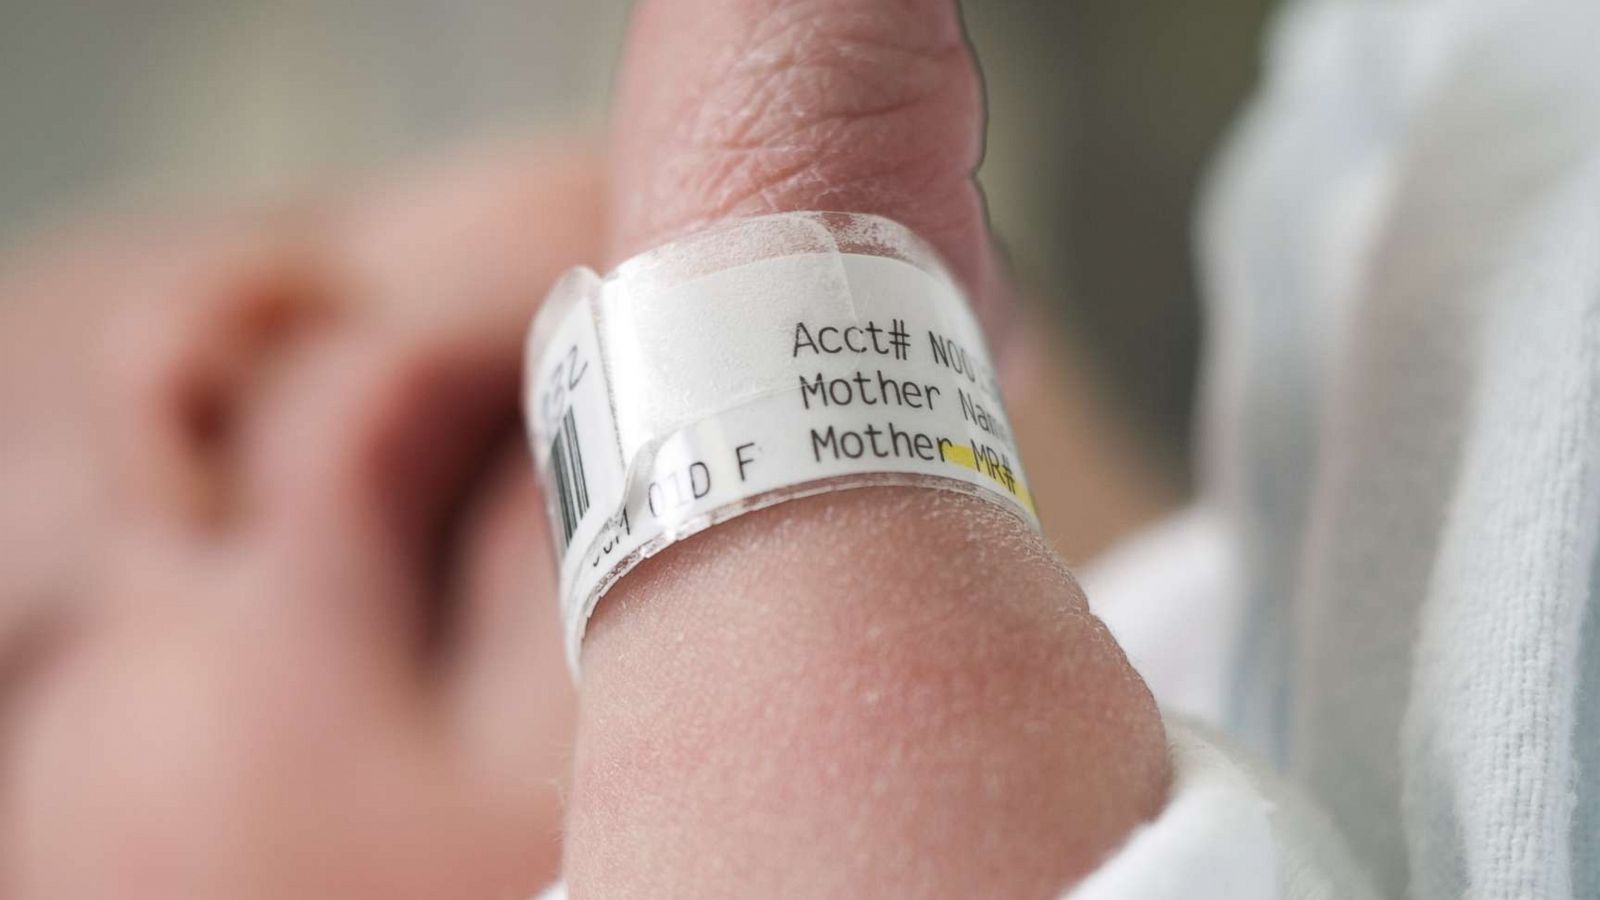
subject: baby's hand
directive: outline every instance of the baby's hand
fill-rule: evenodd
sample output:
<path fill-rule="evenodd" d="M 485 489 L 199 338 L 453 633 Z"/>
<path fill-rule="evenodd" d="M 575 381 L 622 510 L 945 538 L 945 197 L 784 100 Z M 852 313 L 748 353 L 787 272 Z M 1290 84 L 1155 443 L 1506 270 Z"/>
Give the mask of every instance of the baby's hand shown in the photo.
<path fill-rule="evenodd" d="M 565 870 L 576 897 L 1051 897 L 1092 868 L 1163 803 L 1168 768 L 1162 726 L 1149 693 L 1044 541 L 1014 517 L 966 496 L 914 488 L 871 488 L 788 502 L 711 529 L 672 546 L 625 577 L 600 603 L 586 637 Z M 903 223 L 938 247 L 998 340 L 1006 306 L 973 173 L 981 154 L 983 115 L 979 82 L 953 0 L 646 0 L 637 6 L 614 114 L 610 241 L 613 261 L 720 218 L 792 210 L 835 210 L 879 214 Z"/>

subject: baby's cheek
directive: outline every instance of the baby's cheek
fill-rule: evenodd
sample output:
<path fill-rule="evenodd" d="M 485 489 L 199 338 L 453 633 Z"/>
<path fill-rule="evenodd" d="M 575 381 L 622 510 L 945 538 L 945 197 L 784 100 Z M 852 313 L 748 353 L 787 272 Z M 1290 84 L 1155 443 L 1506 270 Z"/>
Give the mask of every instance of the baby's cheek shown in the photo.
<path fill-rule="evenodd" d="M 282 848 L 277 830 L 290 819 L 310 820 L 336 802 L 342 788 L 331 770 L 356 749 L 326 714 L 329 704 L 312 693 L 298 697 L 305 719 L 277 713 L 295 707 L 297 699 L 249 669 L 249 661 L 214 636 L 154 614 L 146 625 L 111 626 L 70 646 L 19 705 L 11 722 L 13 740 L 6 754 L 0 824 L 11 883 L 4 883 L 6 897 L 137 897 L 224 896 L 237 874 L 258 868 L 254 858 Z"/>
<path fill-rule="evenodd" d="M 173 896 L 195 890 L 196 860 L 217 858 L 215 817 L 201 814 L 213 804 L 216 761 L 199 750 L 211 743 L 193 712 L 202 703 L 194 688 L 183 688 L 168 668 L 170 660 L 153 648 L 146 661 L 129 668 L 102 640 L 75 647 L 20 706 L 11 724 L 17 729 L 6 759 L 3 845 L 13 857 L 4 868 L 16 879 L 6 897 Z"/>

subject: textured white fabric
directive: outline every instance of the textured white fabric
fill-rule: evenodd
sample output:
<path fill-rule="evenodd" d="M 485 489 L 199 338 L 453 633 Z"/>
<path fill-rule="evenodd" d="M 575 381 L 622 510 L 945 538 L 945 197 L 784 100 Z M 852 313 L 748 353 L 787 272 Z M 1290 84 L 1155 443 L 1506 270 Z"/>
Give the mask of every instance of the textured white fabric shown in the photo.
<path fill-rule="evenodd" d="M 1243 615 L 1232 533 L 1213 507 L 1194 506 L 1121 543 L 1077 574 L 1093 609 L 1117 639 L 1166 712 L 1177 713 L 1214 726 L 1221 723 L 1231 685 L 1229 674 Z"/>
<path fill-rule="evenodd" d="M 1173 789 L 1166 808 L 1156 820 L 1133 834 L 1123 848 L 1064 898 L 1068 900 L 1125 900 L 1129 898 L 1184 898 L 1188 900 L 1361 900 L 1375 896 L 1364 871 L 1352 860 L 1329 822 L 1279 781 L 1215 735 L 1209 735 L 1179 719 L 1168 717 L 1166 724 L 1174 772 Z"/>
<path fill-rule="evenodd" d="M 1103 573 L 1090 573 L 1091 598 L 1163 701 L 1225 724 L 1271 758 L 1329 811 L 1383 895 L 1424 897 L 1600 897 L 1600 627 L 1595 621 L 1600 512 L 1600 7 L 1593 3 L 1323 0 L 1292 7 L 1275 31 L 1265 85 L 1238 131 L 1209 194 L 1202 232 L 1212 328 L 1208 350 L 1206 497 L 1201 508 L 1137 541 Z M 1233 674 L 1220 692 L 1216 646 L 1181 647 L 1164 626 L 1194 619 L 1186 604 L 1242 626 L 1223 638 Z M 1217 596 L 1218 571 L 1231 571 L 1237 597 Z M 1188 627 L 1183 635 L 1205 642 L 1216 632 Z M 1188 896 L 1155 888 L 1123 896 Z M 1282 897 L 1310 895 L 1281 880 Z M 1281 852 L 1288 838 L 1276 823 L 1272 840 Z M 1201 544 L 1224 560 L 1200 559 Z"/>
<path fill-rule="evenodd" d="M 1280 23 L 1264 87 L 1220 171 L 1202 229 L 1214 334 L 1209 352 L 1210 498 L 1236 536 L 1245 614 L 1227 722 L 1278 761 L 1328 809 L 1385 894 L 1425 897 L 1593 897 L 1600 889 L 1597 820 L 1594 568 L 1600 509 L 1600 42 L 1600 6 L 1589 2 L 1332 1 L 1301 4 Z"/>

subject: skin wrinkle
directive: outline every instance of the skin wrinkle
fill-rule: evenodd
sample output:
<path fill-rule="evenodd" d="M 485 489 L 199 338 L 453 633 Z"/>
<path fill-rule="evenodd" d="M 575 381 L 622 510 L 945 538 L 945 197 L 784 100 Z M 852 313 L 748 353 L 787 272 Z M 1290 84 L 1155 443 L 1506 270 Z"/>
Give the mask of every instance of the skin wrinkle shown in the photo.
<path fill-rule="evenodd" d="M 884 208 L 912 206 L 930 207 L 957 202 L 958 198 L 946 192 L 931 199 L 917 189 L 922 185 L 952 185 L 951 171 L 943 149 L 935 146 L 886 150 L 855 140 L 859 119 L 812 123 L 808 127 L 815 132 L 834 131 L 827 136 L 797 134 L 790 139 L 800 142 L 755 149 L 731 147 L 697 147 L 683 152 L 682 163 L 668 161 L 668 168 L 684 168 L 697 177 L 669 178 L 672 193 L 704 197 L 709 212 L 685 225 L 684 231 L 747 211 L 766 210 L 780 205 L 781 198 L 804 194 L 812 197 L 814 207 L 831 208 L 829 197 L 853 198 L 852 207 Z M 886 172 L 895 174 L 895 190 L 884 188 Z M 868 136 L 886 133 L 884 128 L 867 129 Z"/>
<path fill-rule="evenodd" d="M 947 177 L 953 170 L 968 177 L 976 162 L 976 153 L 962 152 L 959 158 L 946 158 L 950 153 L 942 143 L 916 141 L 908 133 L 916 130 L 891 127 L 894 121 L 907 119 L 930 103 L 937 103 L 948 86 L 940 81 L 930 85 L 924 75 L 922 88 L 872 103 L 833 108 L 835 99 L 852 93 L 846 86 L 877 78 L 884 68 L 881 62 L 861 73 L 840 72 L 835 67 L 818 64 L 816 69 L 792 68 L 762 79 L 771 88 L 758 93 L 759 111 L 764 111 L 780 98 L 787 102 L 789 113 L 768 124 L 758 115 L 735 115 L 744 126 L 733 135 L 699 135 L 681 144 L 692 154 L 743 151 L 739 158 L 757 173 L 765 168 L 765 160 L 773 155 L 802 150 L 819 170 L 850 172 L 875 163 L 880 168 L 938 169 Z M 951 68 L 948 62 L 937 64 L 923 60 L 930 73 L 943 73 Z M 872 140 L 876 146 L 859 146 L 861 139 Z M 782 85 L 772 85 L 778 74 L 784 75 Z M 866 172 L 855 176 L 865 181 Z M 848 152 L 837 152 L 842 145 Z"/>
<path fill-rule="evenodd" d="M 828 60 L 849 56 L 860 48 L 867 48 L 869 57 L 891 57 L 916 64 L 937 56 L 943 51 L 964 50 L 960 33 L 948 28 L 931 37 L 921 34 L 917 28 L 907 28 L 905 16 L 897 14 L 885 14 L 835 2 L 796 2 L 781 5 L 778 9 L 756 19 L 737 58 L 751 65 L 767 65 Z"/>
<path fill-rule="evenodd" d="M 688 146 L 762 147 L 767 141 L 781 142 L 790 127 L 834 120 L 857 121 L 889 116 L 928 102 L 949 86 L 943 77 L 959 47 L 950 48 L 935 58 L 919 51 L 889 51 L 891 59 L 873 55 L 884 52 L 883 45 L 865 40 L 858 45 L 819 41 L 816 53 L 774 58 L 748 58 L 741 60 L 723 90 L 731 83 L 739 85 L 735 101 L 719 109 L 715 93 L 700 101 L 701 116 L 694 119 L 682 142 Z M 766 112 L 781 104 L 784 115 L 767 117 Z M 875 90 L 863 93 L 858 86 L 872 82 Z"/>
<path fill-rule="evenodd" d="M 915 170 L 925 165 L 965 182 L 979 161 L 982 140 L 974 135 L 962 141 L 923 140 L 930 132 L 908 114 L 925 109 L 934 115 L 953 105 L 948 90 L 961 89 L 960 105 L 981 114 L 972 77 L 951 78 L 966 68 L 964 39 L 957 28 L 945 27 L 930 40 L 922 22 L 907 30 L 903 13 L 842 16 L 846 21 L 863 23 L 872 40 L 847 41 L 850 51 L 842 56 L 828 48 L 840 18 L 840 4 L 787 3 L 723 44 L 734 49 L 665 98 L 660 87 L 650 87 L 667 128 L 665 139 L 656 138 L 660 163 L 644 192 L 620 191 L 626 209 L 619 218 L 630 233 L 646 229 L 656 239 L 741 212 L 744 200 L 775 196 L 765 160 L 774 148 L 810 145 L 820 185 L 866 181 L 849 170 L 863 161 Z M 852 71 L 833 69 L 842 89 L 799 94 L 793 86 L 816 80 L 815 73 L 803 79 L 781 66 L 740 63 L 752 42 L 760 47 L 764 26 L 772 32 L 768 42 L 796 41 L 802 48 L 817 44 L 819 59 L 846 59 Z M 795 109 L 758 133 L 752 121 L 727 135 L 725 122 L 751 118 L 739 112 L 770 91 L 761 86 L 768 81 L 786 82 L 784 93 Z M 878 83 L 908 83 L 906 98 L 892 98 L 905 127 L 885 127 L 883 117 L 865 115 L 885 102 L 875 97 Z M 838 139 L 844 151 L 831 159 L 818 158 L 829 146 L 807 131 L 832 123 L 846 124 Z M 945 251 L 968 284 L 982 286 L 972 262 L 953 257 L 947 244 Z M 757 148 L 731 162 L 715 158 L 724 150 L 750 142 Z M 896 145 L 848 152 L 864 139 L 876 142 L 893 139 Z M 766 57 L 789 58 L 805 51 L 767 52 Z M 857 109 L 839 105 L 839 97 L 856 97 Z M 901 58 L 919 50 L 920 66 Z M 652 242 L 643 238 L 623 242 L 631 248 Z M 885 48 L 897 56 L 889 61 L 875 56 Z M 907 69 L 915 69 L 918 82 L 910 82 Z M 860 84 L 875 84 L 874 91 L 862 91 Z M 646 19 L 655 8 L 644 7 Z"/>
<path fill-rule="evenodd" d="M 930 199 L 918 200 L 917 204 L 932 208 L 947 207 L 956 200 L 954 196 L 933 191 L 938 187 L 950 186 L 950 174 L 938 167 L 917 165 L 913 162 L 882 162 L 879 167 L 868 167 L 852 173 L 848 178 L 827 178 L 827 159 L 800 164 L 788 175 L 763 184 L 757 195 L 761 208 L 773 208 L 781 199 L 802 192 L 816 200 L 817 207 L 830 208 L 829 197 L 841 197 L 856 205 L 871 207 L 909 206 L 904 200 L 921 194 L 930 195 Z M 888 193 L 881 187 L 887 171 L 893 171 L 895 180 L 904 185 Z M 747 195 L 725 207 L 732 212 L 740 209 L 751 198 Z M 883 196 L 872 200 L 875 194 Z"/>

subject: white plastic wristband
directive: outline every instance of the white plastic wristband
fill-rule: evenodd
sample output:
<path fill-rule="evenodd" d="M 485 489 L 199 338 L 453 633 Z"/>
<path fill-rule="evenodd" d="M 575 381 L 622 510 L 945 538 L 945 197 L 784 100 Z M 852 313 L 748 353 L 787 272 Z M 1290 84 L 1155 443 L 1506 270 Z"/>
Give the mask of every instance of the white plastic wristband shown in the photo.
<path fill-rule="evenodd" d="M 989 499 L 1038 527 L 996 378 L 977 321 L 934 251 L 904 227 L 885 218 L 805 211 L 734 221 L 663 246 L 627 261 L 604 279 L 582 267 L 560 278 L 534 323 L 526 348 L 526 415 L 560 565 L 560 608 L 574 674 L 587 620 L 603 594 L 635 565 L 680 539 L 733 517 L 798 497 L 870 485 L 916 485 L 963 492 Z"/>

